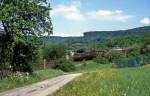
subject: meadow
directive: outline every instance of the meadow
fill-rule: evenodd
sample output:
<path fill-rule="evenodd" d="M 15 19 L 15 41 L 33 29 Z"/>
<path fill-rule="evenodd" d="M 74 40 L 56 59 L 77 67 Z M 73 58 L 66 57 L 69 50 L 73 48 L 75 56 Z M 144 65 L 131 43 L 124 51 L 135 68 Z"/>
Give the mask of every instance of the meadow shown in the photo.
<path fill-rule="evenodd" d="M 48 96 L 150 96 L 150 74 L 149 76 L 150 68 L 148 67 L 138 67 L 136 68 L 122 68 L 124 69 L 109 68 L 98 70 L 94 72 L 89 72 L 71 82 L 67 85 L 62 88 L 55 93 Z"/>
<path fill-rule="evenodd" d="M 111 68 L 116 68 L 116 65 L 114 64 L 109 63 L 111 64 L 101 64 L 97 63 L 92 60 L 90 60 L 88 61 L 82 62 L 81 64 L 77 64 L 76 67 L 76 71 L 79 72 L 90 72 L 97 71 L 102 69 Z"/>

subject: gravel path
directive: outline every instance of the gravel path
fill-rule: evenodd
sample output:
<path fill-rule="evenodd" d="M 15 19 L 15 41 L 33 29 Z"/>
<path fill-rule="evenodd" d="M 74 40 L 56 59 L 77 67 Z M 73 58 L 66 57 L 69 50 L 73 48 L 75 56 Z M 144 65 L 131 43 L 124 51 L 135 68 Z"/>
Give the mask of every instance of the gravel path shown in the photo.
<path fill-rule="evenodd" d="M 82 75 L 82 73 L 78 73 L 76 74 L 71 74 L 59 76 L 54 78 L 43 81 L 35 84 L 24 87 L 19 88 L 8 91 L 1 93 L 0 92 L 0 96 L 48 96 L 46 95 L 51 94 L 56 91 L 63 86 L 75 78 L 81 75 Z"/>

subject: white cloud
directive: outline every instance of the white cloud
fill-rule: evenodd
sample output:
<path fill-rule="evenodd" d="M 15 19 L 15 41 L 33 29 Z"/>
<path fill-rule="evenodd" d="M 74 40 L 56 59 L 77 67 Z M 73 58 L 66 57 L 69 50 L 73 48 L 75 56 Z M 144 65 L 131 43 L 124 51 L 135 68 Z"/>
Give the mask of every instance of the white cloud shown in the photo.
<path fill-rule="evenodd" d="M 80 5 L 81 7 L 81 2 L 79 1 L 73 1 L 71 5 L 67 6 L 69 5 L 58 5 L 53 9 L 51 14 L 53 15 L 51 16 L 62 16 L 67 19 L 72 20 L 83 20 L 84 18 L 84 17 L 81 13 L 79 9 Z"/>
<path fill-rule="evenodd" d="M 133 17 L 132 15 L 123 14 L 125 13 L 121 10 L 109 11 L 111 10 L 97 10 L 99 11 L 92 10 L 94 11 L 81 12 L 82 5 L 81 1 L 77 0 L 75 0 L 70 3 L 65 5 L 66 4 L 62 4 L 55 6 L 57 7 L 54 7 L 51 13 L 51 15 L 55 17 L 56 16 L 60 16 L 65 18 L 65 19 L 77 21 L 88 20 L 86 21 L 92 20 L 90 21 L 97 20 L 110 21 L 114 21 L 125 22 Z"/>
<path fill-rule="evenodd" d="M 124 14 L 122 10 L 111 11 L 109 10 L 101 10 L 97 11 L 93 11 L 86 13 L 90 18 L 98 20 L 113 21 L 119 21 L 124 22 L 132 18 L 134 16 Z"/>
<path fill-rule="evenodd" d="M 62 32 L 59 31 L 59 32 L 52 34 L 52 36 L 60 36 L 64 37 L 75 36 L 83 36 L 83 34 L 82 34 L 79 32 L 80 33 L 76 32 L 70 32 L 66 31 L 64 32 L 60 31 Z"/>
<path fill-rule="evenodd" d="M 141 24 L 146 25 L 150 25 L 150 19 L 148 18 L 143 18 L 140 22 Z"/>
<path fill-rule="evenodd" d="M 72 36 L 66 33 L 61 32 L 59 33 L 54 34 L 51 36 L 60 36 L 65 37 Z"/>

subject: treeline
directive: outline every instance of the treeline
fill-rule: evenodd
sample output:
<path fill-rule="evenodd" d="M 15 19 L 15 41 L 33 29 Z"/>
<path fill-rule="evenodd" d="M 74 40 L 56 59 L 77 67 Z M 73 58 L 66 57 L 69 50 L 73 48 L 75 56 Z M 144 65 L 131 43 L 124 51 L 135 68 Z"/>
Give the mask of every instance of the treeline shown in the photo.
<path fill-rule="evenodd" d="M 128 30 L 114 31 L 97 31 L 85 32 L 83 38 L 82 36 L 80 37 L 59 37 L 51 36 L 53 37 L 48 37 L 48 41 L 45 42 L 48 44 L 57 43 L 55 44 L 61 43 L 68 44 L 68 45 L 73 47 L 78 48 L 89 46 L 92 44 L 97 44 L 104 43 L 109 42 L 107 41 L 114 39 L 112 38 L 117 38 L 121 37 L 122 38 L 130 36 L 141 36 L 145 34 L 150 34 L 150 26 L 144 26 L 146 27 L 141 27 Z"/>
<path fill-rule="evenodd" d="M 115 39 L 110 40 L 107 44 L 108 46 L 113 47 L 130 47 L 134 45 L 134 44 L 138 44 L 140 46 L 141 45 L 145 45 L 149 44 L 150 40 L 150 34 L 144 34 L 146 35 L 142 35 L 140 36 L 134 35 L 123 37 L 113 38 Z"/>
<path fill-rule="evenodd" d="M 125 30 L 111 31 L 92 31 L 86 32 L 84 33 L 84 37 L 89 37 L 92 38 L 90 37 L 104 38 L 121 37 L 133 35 L 138 35 L 149 34 L 150 32 L 150 26 L 143 26 L 145 27 L 141 27 Z"/>
<path fill-rule="evenodd" d="M 140 66 L 145 64 L 149 64 L 150 62 L 150 34 L 146 34 L 148 35 L 138 36 L 129 36 L 122 38 L 117 38 L 112 40 L 107 43 L 106 42 L 106 47 L 111 49 L 111 51 L 109 55 L 109 59 L 110 59 L 119 66 L 121 67 L 124 66 Z M 119 48 L 120 51 L 116 50 Z"/>

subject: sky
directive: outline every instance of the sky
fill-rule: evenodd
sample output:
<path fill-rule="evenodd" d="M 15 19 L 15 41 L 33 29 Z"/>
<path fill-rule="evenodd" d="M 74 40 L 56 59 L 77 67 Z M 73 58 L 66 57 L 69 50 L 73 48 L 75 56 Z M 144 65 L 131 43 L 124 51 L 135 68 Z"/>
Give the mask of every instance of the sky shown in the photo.
<path fill-rule="evenodd" d="M 150 25 L 150 0 L 49 0 L 50 4 L 51 2 L 52 11 L 50 12 L 54 29 L 53 30 L 53 36 L 64 36 L 62 37 L 71 36 L 82 36 L 84 32 L 91 31 L 104 31 L 123 30 L 138 27 Z"/>

